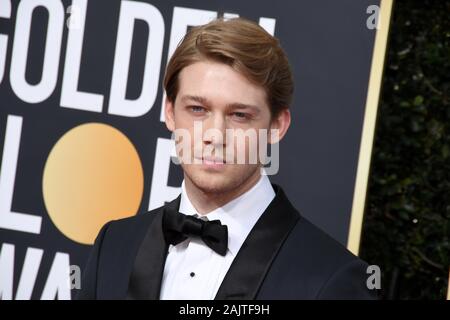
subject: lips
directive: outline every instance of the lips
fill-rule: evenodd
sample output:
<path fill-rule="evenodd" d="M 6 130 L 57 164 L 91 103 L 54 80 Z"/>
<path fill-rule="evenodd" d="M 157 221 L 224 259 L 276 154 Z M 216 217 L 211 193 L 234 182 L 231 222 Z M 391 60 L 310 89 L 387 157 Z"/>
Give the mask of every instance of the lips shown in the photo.
<path fill-rule="evenodd" d="M 226 167 L 225 166 L 226 162 L 221 158 L 209 156 L 204 156 L 206 157 L 199 158 L 195 158 L 197 162 L 197 164 L 201 164 L 203 167 L 214 170 L 221 170 Z"/>
<path fill-rule="evenodd" d="M 214 164 L 216 165 L 225 164 L 225 162 L 222 158 L 212 157 L 203 157 L 202 159 L 203 163 L 212 165 Z"/>

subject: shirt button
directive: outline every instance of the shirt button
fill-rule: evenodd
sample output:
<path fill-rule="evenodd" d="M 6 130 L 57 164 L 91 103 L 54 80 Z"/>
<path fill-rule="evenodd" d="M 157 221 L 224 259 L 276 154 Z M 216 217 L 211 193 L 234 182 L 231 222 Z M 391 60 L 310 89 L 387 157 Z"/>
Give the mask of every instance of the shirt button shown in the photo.
<path fill-rule="evenodd" d="M 194 271 L 193 273 L 192 271 L 190 274 L 191 277 L 194 277 L 195 275 Z"/>

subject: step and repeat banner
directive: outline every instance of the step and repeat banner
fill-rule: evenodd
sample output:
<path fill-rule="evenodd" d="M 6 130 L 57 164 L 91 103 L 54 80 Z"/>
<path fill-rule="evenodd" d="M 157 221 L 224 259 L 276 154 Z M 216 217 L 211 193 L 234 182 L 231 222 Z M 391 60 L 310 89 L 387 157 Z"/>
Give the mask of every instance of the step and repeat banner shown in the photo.
<path fill-rule="evenodd" d="M 174 153 L 173 143 L 163 121 L 162 104 L 164 97 L 162 81 L 166 64 L 180 40 L 190 27 L 206 23 L 220 15 L 228 18 L 241 16 L 255 21 L 280 40 L 289 57 L 295 77 L 295 96 L 292 110 L 292 126 L 280 146 L 280 165 L 278 174 L 269 178 L 282 186 L 300 212 L 354 252 L 358 251 L 373 135 L 392 1 L 359 0 L 321 1 L 218 1 L 34 0 L 0 0 L 0 299 L 72 299 L 68 278 L 84 265 L 91 246 L 101 226 L 108 221 L 147 212 L 178 196 L 182 176 L 180 168 L 170 160 Z"/>

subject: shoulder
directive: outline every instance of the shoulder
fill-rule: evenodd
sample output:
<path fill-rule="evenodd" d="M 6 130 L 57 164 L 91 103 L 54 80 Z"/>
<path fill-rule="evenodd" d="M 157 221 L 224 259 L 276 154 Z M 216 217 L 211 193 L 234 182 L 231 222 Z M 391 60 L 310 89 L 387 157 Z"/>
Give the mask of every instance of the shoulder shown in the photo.
<path fill-rule="evenodd" d="M 151 211 L 141 212 L 134 216 L 116 220 L 114 220 L 107 222 L 99 233 L 99 237 L 102 237 L 103 247 L 115 247 L 116 249 L 122 247 L 126 248 L 139 243 L 143 238 L 157 215 L 162 213 L 163 206 Z"/>
<path fill-rule="evenodd" d="M 267 278 L 267 285 L 269 290 L 277 290 L 275 287 L 290 288 L 279 293 L 285 298 L 340 299 L 376 299 L 376 293 L 367 289 L 366 281 L 368 277 L 367 270 L 368 264 L 352 253 L 340 243 L 305 218 L 302 215 L 287 237 L 274 260 Z M 285 292 L 291 292 L 292 296 Z"/>
<path fill-rule="evenodd" d="M 287 240 L 287 244 L 294 245 L 303 252 L 308 252 L 312 260 L 316 260 L 322 262 L 328 262 L 328 264 L 337 265 L 351 261 L 358 258 L 344 246 L 339 242 L 330 236 L 303 216 L 301 216 L 296 225 L 292 230 Z"/>
<path fill-rule="evenodd" d="M 293 228 L 283 244 L 278 254 L 277 259 L 282 264 L 288 263 L 297 266 L 297 269 L 306 274 L 316 277 L 326 278 L 331 276 L 334 272 L 347 265 L 353 263 L 359 263 L 364 266 L 366 263 L 356 256 L 340 243 L 308 220 L 302 215 Z"/>

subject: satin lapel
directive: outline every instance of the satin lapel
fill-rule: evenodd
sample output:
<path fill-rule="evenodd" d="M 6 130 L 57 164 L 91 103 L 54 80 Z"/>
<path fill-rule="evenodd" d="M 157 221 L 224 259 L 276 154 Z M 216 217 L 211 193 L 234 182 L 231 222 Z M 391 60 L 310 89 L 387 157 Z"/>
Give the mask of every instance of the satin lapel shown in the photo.
<path fill-rule="evenodd" d="M 255 299 L 258 291 L 270 267 L 273 260 L 287 236 L 296 223 L 300 216 L 298 212 L 291 204 L 280 187 L 272 183 L 276 196 L 261 216 L 248 236 L 242 246 L 230 267 L 219 289 L 215 298 L 216 300 L 235 299 Z"/>
<path fill-rule="evenodd" d="M 163 213 L 165 208 L 174 208 L 178 210 L 180 200 L 180 196 L 167 204 L 156 213 L 146 213 L 149 214 L 156 214 L 149 227 L 141 244 L 135 259 L 133 269 L 131 273 L 126 299 L 137 300 L 158 300 L 160 295 L 161 286 L 164 268 L 168 250 L 168 246 L 165 241 L 162 229 L 162 221 Z"/>

